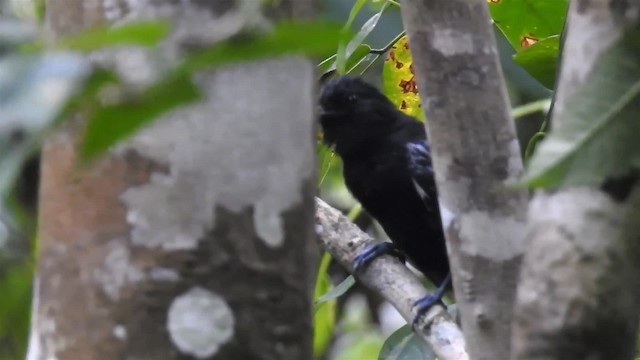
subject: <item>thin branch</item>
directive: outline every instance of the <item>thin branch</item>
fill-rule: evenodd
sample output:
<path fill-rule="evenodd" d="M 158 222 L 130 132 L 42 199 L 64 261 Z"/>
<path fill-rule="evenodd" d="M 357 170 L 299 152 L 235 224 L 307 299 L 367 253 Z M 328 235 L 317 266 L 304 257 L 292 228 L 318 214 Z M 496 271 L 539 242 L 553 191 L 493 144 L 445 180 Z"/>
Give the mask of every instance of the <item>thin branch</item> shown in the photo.
<path fill-rule="evenodd" d="M 427 290 L 412 272 L 397 259 L 391 256 L 382 256 L 373 261 L 364 271 L 354 274 L 359 281 L 369 288 L 377 292 L 393 305 L 408 322 L 412 322 L 415 315 L 412 310 L 415 301 L 427 295 Z M 375 243 L 371 237 L 362 231 L 337 210 L 333 208 L 320 199 L 316 198 L 316 225 L 320 243 L 344 268 L 353 273 L 354 257 L 365 248 Z M 465 349 L 465 341 L 461 330 L 443 307 L 436 305 L 431 308 L 424 317 L 420 318 L 414 330 L 433 350 L 440 360 L 462 360 L 469 359 Z"/>
<path fill-rule="evenodd" d="M 404 31 L 401 32 L 384 47 L 379 49 L 371 49 L 369 54 L 373 54 L 382 55 L 391 49 L 402 37 L 406 35 L 406 31 L 402 30 Z"/>
<path fill-rule="evenodd" d="M 378 59 L 392 48 L 402 37 L 406 35 L 406 31 L 404 30 L 400 33 L 393 39 L 384 47 L 379 49 L 371 49 L 369 54 L 374 54 L 375 58 L 371 60 L 367 66 L 359 73 L 362 75 L 371 68 L 371 67 Z"/>

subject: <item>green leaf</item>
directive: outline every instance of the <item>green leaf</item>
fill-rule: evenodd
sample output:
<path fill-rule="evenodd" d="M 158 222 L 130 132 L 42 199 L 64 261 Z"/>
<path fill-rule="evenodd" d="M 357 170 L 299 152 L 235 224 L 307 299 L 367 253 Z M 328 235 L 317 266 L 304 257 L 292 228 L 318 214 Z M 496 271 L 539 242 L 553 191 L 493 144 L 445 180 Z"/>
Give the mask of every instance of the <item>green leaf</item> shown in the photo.
<path fill-rule="evenodd" d="M 412 57 L 409 48 L 408 37 L 405 35 L 392 46 L 387 57 L 384 62 L 383 67 L 383 88 L 384 92 L 395 105 L 402 111 L 421 120 L 425 118 L 421 105 L 412 65 Z"/>
<path fill-rule="evenodd" d="M 323 306 L 316 307 L 316 311 L 314 313 L 314 353 L 315 357 L 319 357 L 325 352 L 334 332 L 336 317 L 336 300 L 323 303 Z M 316 291 L 323 293 L 331 289 L 331 282 L 329 277 L 325 272 L 324 275 L 320 277 L 321 281 L 317 283 Z"/>
<path fill-rule="evenodd" d="M 493 0 L 488 2 L 491 15 L 495 23 L 505 36 L 517 52 L 542 39 L 555 35 L 559 35 L 562 31 L 565 20 L 568 4 L 568 0 Z"/>
<path fill-rule="evenodd" d="M 556 71 L 558 62 L 558 58 L 560 39 L 560 35 L 555 35 L 544 39 L 522 50 L 514 55 L 514 61 L 521 66 L 535 78 L 543 84 L 546 88 L 552 89 L 555 84 Z"/>
<path fill-rule="evenodd" d="M 554 121 L 554 128 L 539 145 L 529 164 L 525 182 L 532 187 L 554 187 L 572 185 L 590 185 L 599 184 L 608 177 L 625 174 L 629 169 L 640 166 L 640 143 L 637 138 L 640 133 L 640 122 L 637 117 L 640 112 L 640 30 L 634 30 L 603 53 L 594 65 L 593 70 L 582 86 L 567 102 L 563 110 Z"/>
<path fill-rule="evenodd" d="M 5 270 L 0 272 L 0 311 L 0 343 L 4 345 L 0 349 L 0 359 L 15 359 L 24 358 L 28 337 L 32 282 L 33 274 L 33 267 L 27 264 L 21 264 L 16 266 L 12 266 Z"/>
<path fill-rule="evenodd" d="M 340 33 L 340 40 L 338 45 L 338 49 L 336 53 L 336 69 L 340 75 L 346 73 L 346 67 L 347 59 L 349 55 L 347 51 L 347 44 L 349 37 L 349 31 L 357 15 L 365 4 L 366 4 L 367 0 L 356 0 L 353 6 L 350 11 L 348 18 L 345 24 Z"/>
<path fill-rule="evenodd" d="M 333 302 L 326 303 L 314 313 L 314 327 L 313 350 L 315 358 L 320 358 L 326 351 L 327 347 L 331 341 L 334 332 L 336 319 L 336 304 L 334 300 Z M 326 281 L 330 284 L 328 277 L 325 277 Z"/>
<path fill-rule="evenodd" d="M 323 355 L 332 337 L 335 326 L 336 314 L 336 305 L 335 301 L 325 303 L 325 306 L 317 307 L 314 316 L 314 355 L 317 359 Z M 318 299 L 323 294 L 331 290 L 332 286 L 330 278 L 328 273 L 328 269 L 332 259 L 329 253 L 325 252 L 322 257 L 319 268 L 314 293 L 314 299 Z"/>
<path fill-rule="evenodd" d="M 318 306 L 325 302 L 333 300 L 341 296 L 347 292 L 355 283 L 355 279 L 351 274 L 343 281 L 338 285 L 330 291 L 326 293 L 316 300 L 316 306 Z"/>
<path fill-rule="evenodd" d="M 354 36 L 349 42 L 346 48 L 346 54 L 349 58 L 353 53 L 363 42 L 366 38 L 375 28 L 382 14 L 386 7 L 383 7 L 379 12 L 375 14 L 364 23 L 359 31 Z"/>
<path fill-rule="evenodd" d="M 280 22 L 269 32 L 261 34 L 255 34 L 242 38 L 233 38 L 216 44 L 209 48 L 197 53 L 189 55 L 181 67 L 185 71 L 191 72 L 217 66 L 235 63 L 291 54 L 305 54 L 311 56 L 324 55 L 332 51 L 337 46 L 339 39 L 340 26 L 334 23 L 326 22 Z"/>
<path fill-rule="evenodd" d="M 167 21 L 153 20 L 146 20 L 128 23 L 115 27 L 107 25 L 89 29 L 78 34 L 61 39 L 57 44 L 58 47 L 79 51 L 89 52 L 103 47 L 120 45 L 155 46 L 169 34 L 170 30 L 170 26 Z"/>
<path fill-rule="evenodd" d="M 327 283 L 328 275 L 328 269 L 332 259 L 331 255 L 327 252 L 324 252 L 319 265 L 316 281 L 314 293 L 314 301 L 320 298 L 324 294 L 330 290 L 331 286 L 331 282 L 329 280 Z"/>
<path fill-rule="evenodd" d="M 352 26 L 353 22 L 360 11 L 365 4 L 366 4 L 367 0 L 356 0 L 349 13 L 348 18 L 345 24 L 345 28 L 349 28 Z"/>
<path fill-rule="evenodd" d="M 80 55 L 52 52 L 46 54 L 12 55 L 0 59 L 0 112 L 2 121 L 0 121 L 0 200 L 8 194 L 23 163 L 38 147 L 47 129 L 52 125 L 73 95 L 81 88 L 91 72 L 90 63 Z"/>
<path fill-rule="evenodd" d="M 183 105 L 195 102 L 201 98 L 200 92 L 191 81 L 190 76 L 182 73 L 175 73 L 153 85 L 137 96 L 128 97 L 126 101 L 113 105 L 98 106 L 90 117 L 81 148 L 81 161 L 85 162 L 93 159 L 104 152 L 115 143 L 133 134 L 143 126 L 170 110 Z"/>
<path fill-rule="evenodd" d="M 423 360 L 432 360 L 436 359 L 435 353 L 426 345 L 422 339 L 415 335 L 410 325 L 405 325 L 397 330 L 387 338 L 383 345 L 378 357 L 378 360 L 414 360 L 418 359 Z"/>

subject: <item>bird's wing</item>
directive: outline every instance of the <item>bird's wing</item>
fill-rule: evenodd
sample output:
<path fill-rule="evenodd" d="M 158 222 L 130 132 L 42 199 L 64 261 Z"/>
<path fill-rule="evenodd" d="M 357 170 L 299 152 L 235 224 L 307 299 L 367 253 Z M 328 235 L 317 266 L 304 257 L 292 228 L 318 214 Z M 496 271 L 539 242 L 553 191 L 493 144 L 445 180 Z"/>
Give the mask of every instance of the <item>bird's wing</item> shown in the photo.
<path fill-rule="evenodd" d="M 427 140 L 423 139 L 419 139 L 406 143 L 408 165 L 410 176 L 416 191 L 429 209 L 436 196 L 436 191 L 434 173 L 432 165 L 429 145 Z"/>

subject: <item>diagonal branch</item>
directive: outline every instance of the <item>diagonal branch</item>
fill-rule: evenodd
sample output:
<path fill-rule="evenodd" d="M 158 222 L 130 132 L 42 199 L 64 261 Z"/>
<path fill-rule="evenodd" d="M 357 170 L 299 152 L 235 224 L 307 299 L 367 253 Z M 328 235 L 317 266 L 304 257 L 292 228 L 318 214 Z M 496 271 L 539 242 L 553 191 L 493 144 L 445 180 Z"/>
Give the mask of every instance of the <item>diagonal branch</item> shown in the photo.
<path fill-rule="evenodd" d="M 411 271 L 397 259 L 391 256 L 382 256 L 373 261 L 364 271 L 354 274 L 364 285 L 380 294 L 395 307 L 408 322 L 412 321 L 415 315 L 412 310 L 414 302 L 427 294 L 427 290 Z M 316 225 L 320 243 L 344 268 L 353 273 L 354 257 L 367 246 L 374 244 L 374 240 L 339 212 L 320 199 L 316 197 Z M 469 358 L 465 349 L 465 341 L 461 330 L 442 306 L 436 305 L 431 308 L 424 317 L 419 320 L 414 330 L 433 350 L 440 360 L 465 360 Z"/>

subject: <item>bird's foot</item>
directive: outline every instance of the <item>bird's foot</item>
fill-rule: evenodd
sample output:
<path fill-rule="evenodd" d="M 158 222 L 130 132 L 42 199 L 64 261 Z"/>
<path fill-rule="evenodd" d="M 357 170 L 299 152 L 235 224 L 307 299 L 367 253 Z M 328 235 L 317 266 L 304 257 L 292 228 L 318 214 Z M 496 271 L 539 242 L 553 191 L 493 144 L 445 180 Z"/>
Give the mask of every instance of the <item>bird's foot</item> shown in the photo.
<path fill-rule="evenodd" d="M 378 257 L 382 255 L 393 255 L 397 257 L 404 263 L 405 261 L 405 256 L 390 242 L 383 242 L 368 247 L 354 258 L 354 272 L 358 272 L 369 264 L 373 260 Z"/>
<path fill-rule="evenodd" d="M 415 328 L 418 323 L 419 319 L 434 305 L 441 302 L 441 300 L 447 290 L 451 284 L 451 274 L 449 273 L 446 278 L 442 281 L 441 285 L 432 293 L 416 301 L 413 305 L 416 314 L 412 322 L 412 326 Z"/>

